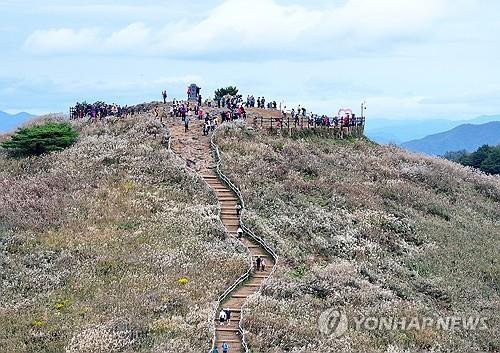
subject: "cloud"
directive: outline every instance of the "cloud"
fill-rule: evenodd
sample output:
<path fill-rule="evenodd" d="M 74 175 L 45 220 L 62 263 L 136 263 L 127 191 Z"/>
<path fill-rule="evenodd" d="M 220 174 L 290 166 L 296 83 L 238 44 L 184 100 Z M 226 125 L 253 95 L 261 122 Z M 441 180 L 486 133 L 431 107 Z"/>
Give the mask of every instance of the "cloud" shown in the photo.
<path fill-rule="evenodd" d="M 90 51 L 96 41 L 99 41 L 99 30 L 86 28 L 79 30 L 75 30 L 68 28 L 62 28 L 60 29 L 37 30 L 28 37 L 25 43 L 24 47 L 29 50 L 38 53 L 69 53 L 86 49 Z"/>
<path fill-rule="evenodd" d="M 151 31 L 152 30 L 142 23 L 134 23 L 116 32 L 112 33 L 109 37 L 105 39 L 104 43 L 106 48 L 111 49 L 128 49 L 130 48 L 147 46 L 150 38 Z"/>
<path fill-rule="evenodd" d="M 413 40 L 431 32 L 433 24 L 446 15 L 448 0 L 349 0 L 340 6 L 330 6 L 319 9 L 311 9 L 298 5 L 281 5 L 272 0 L 255 0 L 250 3 L 245 0 L 226 0 L 208 12 L 201 20 L 188 21 L 182 20 L 154 29 L 141 22 L 134 23 L 110 33 L 88 28 L 78 30 L 64 29 L 39 30 L 30 35 L 25 44 L 28 50 L 43 53 L 65 53 L 85 52 L 95 54 L 112 54 L 133 48 L 141 55 L 157 55 L 179 58 L 227 59 L 244 58 L 280 58 L 292 55 L 297 58 L 304 56 L 335 57 L 362 51 L 382 50 L 403 40 Z"/>

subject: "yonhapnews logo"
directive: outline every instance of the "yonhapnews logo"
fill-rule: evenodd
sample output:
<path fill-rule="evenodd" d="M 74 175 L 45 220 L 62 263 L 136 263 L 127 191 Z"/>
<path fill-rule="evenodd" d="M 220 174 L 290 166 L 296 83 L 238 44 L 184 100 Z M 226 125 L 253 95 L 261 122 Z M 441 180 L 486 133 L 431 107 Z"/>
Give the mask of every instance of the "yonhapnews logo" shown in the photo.
<path fill-rule="evenodd" d="M 340 338 L 344 335 L 348 328 L 348 321 L 346 313 L 343 309 L 332 308 L 322 312 L 318 320 L 319 329 L 322 334 L 332 336 L 336 338 Z"/>
<path fill-rule="evenodd" d="M 478 316 L 470 316 L 466 317 L 454 316 L 439 316 L 431 317 L 419 316 L 405 317 L 383 316 L 358 316 L 348 317 L 343 308 L 331 308 L 322 312 L 318 319 L 318 327 L 320 332 L 325 335 L 336 338 L 340 338 L 350 329 L 358 331 L 390 330 L 409 331 L 411 330 L 416 331 L 432 328 L 437 330 L 452 331 L 463 331 L 488 330 L 487 318 Z"/>

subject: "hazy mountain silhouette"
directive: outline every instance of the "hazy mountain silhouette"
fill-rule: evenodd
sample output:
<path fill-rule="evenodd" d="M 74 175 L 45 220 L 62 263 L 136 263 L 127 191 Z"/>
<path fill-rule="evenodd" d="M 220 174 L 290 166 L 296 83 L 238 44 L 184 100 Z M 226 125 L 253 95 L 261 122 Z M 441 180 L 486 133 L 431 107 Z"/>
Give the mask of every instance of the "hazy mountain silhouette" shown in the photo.
<path fill-rule="evenodd" d="M 408 141 L 423 138 L 429 135 L 446 131 L 463 124 L 481 124 L 493 121 L 500 121 L 500 115 L 486 115 L 468 120 L 460 120 L 456 121 L 444 119 L 414 120 L 400 120 L 380 119 L 372 120 L 368 119 L 366 124 L 365 133 L 371 139 L 379 143 L 392 143 L 399 144 Z"/>
<path fill-rule="evenodd" d="M 0 132 L 8 132 L 17 128 L 25 122 L 30 119 L 35 117 L 29 113 L 23 112 L 16 114 L 10 114 L 0 111 Z"/>
<path fill-rule="evenodd" d="M 485 144 L 494 145 L 500 144 L 500 121 L 496 121 L 478 125 L 470 124 L 463 124 L 448 131 L 427 136 L 423 138 L 402 143 L 401 146 L 411 151 L 417 152 L 421 152 L 432 155 L 442 155 L 449 151 L 466 150 L 470 152 L 474 151 L 481 146 Z"/>

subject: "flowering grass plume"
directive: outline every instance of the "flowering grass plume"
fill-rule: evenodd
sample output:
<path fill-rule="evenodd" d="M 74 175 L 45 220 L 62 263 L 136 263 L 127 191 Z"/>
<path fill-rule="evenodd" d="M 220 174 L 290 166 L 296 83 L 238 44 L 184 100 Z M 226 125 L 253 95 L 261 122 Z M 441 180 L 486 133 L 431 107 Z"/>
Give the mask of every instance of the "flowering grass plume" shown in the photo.
<path fill-rule="evenodd" d="M 220 293 L 246 270 L 245 253 L 226 240 L 223 226 L 218 219 L 215 197 L 200 178 L 186 171 L 166 149 L 164 143 L 169 131 L 147 114 L 130 119 L 95 123 L 71 122 L 79 133 L 79 139 L 74 145 L 62 151 L 35 157 L 17 159 L 0 150 L 0 352 L 177 352 L 206 351 L 211 335 L 209 318 L 212 304 Z"/>
<path fill-rule="evenodd" d="M 222 169 L 242 190 L 247 209 L 244 213 L 245 222 L 275 248 L 282 258 L 275 277 L 266 285 L 262 294 L 253 298 L 247 310 L 244 323 L 252 349 L 259 352 L 473 352 L 499 350 L 500 270 L 500 179 L 442 159 L 408 153 L 395 146 L 379 146 L 365 139 L 339 140 L 321 138 L 310 132 L 294 138 L 258 132 L 241 125 L 225 125 L 218 133 L 217 142 L 222 152 Z M 322 312 L 331 308 L 342 308 L 350 316 L 388 316 L 401 317 L 424 316 L 482 316 L 488 318 L 488 330 L 450 332 L 428 328 L 424 330 L 362 331 L 348 330 L 342 338 L 323 335 L 316 323 Z"/>

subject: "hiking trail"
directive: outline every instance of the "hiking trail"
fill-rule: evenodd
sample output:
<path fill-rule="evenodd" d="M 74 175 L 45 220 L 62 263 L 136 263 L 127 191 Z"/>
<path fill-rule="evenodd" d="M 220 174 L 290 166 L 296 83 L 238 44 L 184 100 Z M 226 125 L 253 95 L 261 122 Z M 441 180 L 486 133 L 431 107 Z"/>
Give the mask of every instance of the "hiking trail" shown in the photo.
<path fill-rule="evenodd" d="M 211 138 L 212 132 L 207 136 L 202 136 L 202 129 L 203 121 L 196 119 L 191 119 L 189 131 L 185 133 L 183 124 L 179 118 L 174 118 L 174 122 L 168 124 L 171 134 L 171 150 L 186 161 L 186 165 L 199 174 L 214 191 L 220 205 L 220 218 L 230 237 L 237 238 L 236 234 L 240 221 L 240 217 L 237 213 L 236 208 L 238 197 L 228 185 L 220 179 L 216 171 L 216 162 L 212 154 Z M 245 281 L 231 291 L 215 312 L 215 343 L 219 349 L 224 341 L 230 346 L 230 352 L 245 352 L 245 345 L 240 330 L 240 321 L 242 308 L 248 297 L 259 291 L 263 283 L 271 274 L 275 265 L 274 257 L 261 245 L 246 233 L 239 240 L 248 250 L 252 258 L 252 264 L 258 256 L 266 260 L 266 271 L 252 271 Z M 231 324 L 220 326 L 218 320 L 218 314 L 221 308 L 231 308 Z"/>

